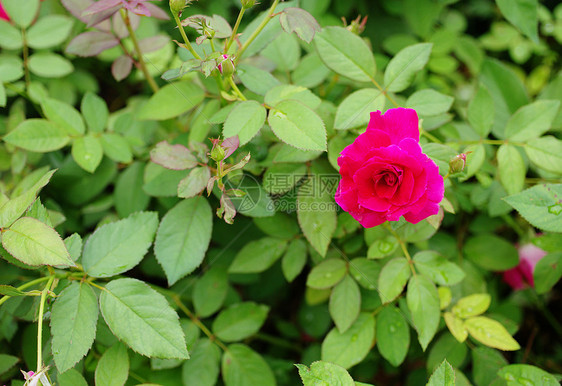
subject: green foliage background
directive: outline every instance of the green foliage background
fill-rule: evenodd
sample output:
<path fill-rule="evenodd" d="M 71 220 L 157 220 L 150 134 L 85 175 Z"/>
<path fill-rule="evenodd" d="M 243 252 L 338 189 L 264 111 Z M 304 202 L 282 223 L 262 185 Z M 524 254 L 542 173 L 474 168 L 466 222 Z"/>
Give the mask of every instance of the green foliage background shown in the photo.
<path fill-rule="evenodd" d="M 0 21 L 0 173 L 0 230 L 0 382 L 23 385 L 20 370 L 44 370 L 56 385 L 327 385 L 449 385 L 558 384 L 562 373 L 561 317 L 562 233 L 562 73 L 561 69 L 562 7 L 554 1 L 424 0 L 348 1 L 305 0 L 280 3 L 273 9 L 268 1 L 246 10 L 228 54 L 234 54 L 234 79 L 216 69 L 231 32 L 221 20 L 235 24 L 241 5 L 236 1 L 198 1 L 183 11 L 182 19 L 196 14 L 214 15 L 215 37 L 196 44 L 197 31 L 186 28 L 196 54 L 172 41 L 183 42 L 174 22 L 130 15 L 136 43 L 117 14 L 113 29 L 122 37 L 120 44 L 94 46 L 102 34 L 85 42 L 76 37 L 92 31 L 55 0 L 1 0 L 13 22 Z M 415 108 L 419 116 L 422 148 L 439 166 L 446 188 L 441 214 L 415 225 L 402 221 L 365 230 L 333 202 L 339 152 L 365 130 L 370 112 L 398 106 Z M 514 292 L 503 282 L 501 272 L 519 265 L 517 247 L 531 242 L 548 253 L 534 270 L 534 287 Z M 241 146 L 222 162 L 210 139 L 237 136 Z M 460 153 L 467 154 L 465 170 L 449 174 L 449 162 Z M 358 15 L 368 15 L 364 30 Z"/>

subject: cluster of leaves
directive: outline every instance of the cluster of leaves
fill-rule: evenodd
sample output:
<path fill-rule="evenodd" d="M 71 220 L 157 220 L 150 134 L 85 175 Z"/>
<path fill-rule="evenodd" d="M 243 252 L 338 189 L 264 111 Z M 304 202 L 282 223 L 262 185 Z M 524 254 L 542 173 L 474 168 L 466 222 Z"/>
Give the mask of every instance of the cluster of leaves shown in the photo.
<path fill-rule="evenodd" d="M 484 2 L 475 1 L 389 0 L 383 2 L 310 0 L 256 4 L 253 0 L 232 3 L 170 1 L 171 18 L 163 8 L 144 1 L 93 0 L 1 0 L 11 20 L 0 20 L 0 135 L 0 232 L 0 380 L 61 385 L 294 385 L 442 384 L 448 385 L 559 384 L 562 326 L 548 308 L 556 308 L 562 274 L 562 108 L 562 75 L 560 71 L 561 5 L 551 9 L 532 0 Z M 438 165 L 446 187 L 440 213 L 417 224 L 397 221 L 366 230 L 334 203 L 339 153 L 366 129 L 370 112 L 400 106 L 414 108 L 419 115 L 422 150 Z M 498 274 L 520 264 L 516 244 L 533 243 L 548 253 L 534 269 L 534 287 L 512 293 Z M 466 167 L 450 168 L 450 160 L 463 160 L 466 153 Z M 474 32 L 483 19 L 490 25 L 485 31 Z M 368 21 L 354 16 L 369 13 Z M 341 23 L 342 14 L 354 21 Z"/>

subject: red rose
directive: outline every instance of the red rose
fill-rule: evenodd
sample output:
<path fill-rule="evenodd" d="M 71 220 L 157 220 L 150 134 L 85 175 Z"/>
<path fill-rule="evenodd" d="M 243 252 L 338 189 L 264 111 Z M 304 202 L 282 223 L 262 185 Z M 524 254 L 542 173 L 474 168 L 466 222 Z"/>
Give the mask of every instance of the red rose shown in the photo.
<path fill-rule="evenodd" d="M 527 285 L 534 287 L 533 273 L 536 265 L 547 253 L 547 252 L 538 247 L 533 244 L 526 244 L 518 248 L 518 251 L 520 262 L 518 266 L 504 272 L 503 277 L 504 281 L 510 285 L 515 290 L 523 289 Z"/>
<path fill-rule="evenodd" d="M 341 177 L 335 198 L 336 202 L 366 228 L 377 226 L 387 221 L 397 221 L 402 215 L 408 222 L 416 223 L 430 216 L 438 213 L 440 203 L 444 194 L 444 184 L 436 164 L 423 153 L 419 143 L 418 117 L 414 109 L 397 108 L 388 110 L 384 115 L 379 111 L 373 112 L 366 132 L 357 137 L 355 141 L 344 149 L 338 159 Z"/>
<path fill-rule="evenodd" d="M 9 21 L 10 19 L 3 7 L 0 1 L 0 19 L 8 20 Z"/>

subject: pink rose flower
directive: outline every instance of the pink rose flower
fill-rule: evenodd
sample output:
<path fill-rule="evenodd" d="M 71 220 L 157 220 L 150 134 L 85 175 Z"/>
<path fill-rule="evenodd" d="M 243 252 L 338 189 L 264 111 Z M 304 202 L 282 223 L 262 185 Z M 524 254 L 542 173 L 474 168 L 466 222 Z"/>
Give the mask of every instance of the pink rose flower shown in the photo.
<path fill-rule="evenodd" d="M 9 21 L 10 19 L 3 7 L 0 1 L 0 19 L 3 19 Z"/>
<path fill-rule="evenodd" d="M 515 290 L 523 289 L 526 285 L 534 287 L 533 273 L 536 265 L 547 253 L 547 252 L 538 247 L 533 244 L 526 244 L 518 248 L 520 262 L 518 266 L 504 272 L 503 275 L 503 280 Z"/>
<path fill-rule="evenodd" d="M 424 154 L 419 144 L 418 114 L 413 109 L 397 108 L 390 109 L 383 115 L 380 111 L 372 112 L 366 132 L 357 137 L 355 141 L 344 149 L 338 159 L 341 178 L 335 197 L 336 202 L 366 228 L 374 227 L 388 221 L 397 221 L 402 215 L 408 222 L 416 223 L 439 212 L 439 205 L 444 195 L 444 182 L 435 163 Z"/>

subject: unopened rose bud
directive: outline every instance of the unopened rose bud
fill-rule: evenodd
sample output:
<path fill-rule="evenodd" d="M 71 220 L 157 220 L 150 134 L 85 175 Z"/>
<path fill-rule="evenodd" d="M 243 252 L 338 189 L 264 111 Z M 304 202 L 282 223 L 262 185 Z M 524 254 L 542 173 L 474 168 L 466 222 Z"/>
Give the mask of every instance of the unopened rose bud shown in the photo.
<path fill-rule="evenodd" d="M 467 154 L 463 153 L 452 158 L 450 162 L 449 163 L 449 173 L 452 174 L 459 173 L 463 171 L 465 167 L 466 163 L 466 155 Z"/>
<path fill-rule="evenodd" d="M 213 148 L 211 149 L 210 158 L 217 162 L 222 161 L 225 157 L 226 152 L 225 151 L 221 144 L 222 141 L 218 140 L 213 140 Z"/>
<path fill-rule="evenodd" d="M 226 78 L 231 77 L 235 70 L 233 59 L 233 57 L 229 55 L 222 55 L 221 59 L 222 59 L 217 66 L 217 68 L 222 75 Z"/>
<path fill-rule="evenodd" d="M 242 7 L 245 9 L 248 9 L 252 7 L 256 4 L 256 0 L 241 0 Z"/>
<path fill-rule="evenodd" d="M 187 4 L 186 0 L 170 0 L 169 3 L 170 8 L 171 12 L 175 15 L 180 15 L 183 10 L 186 6 Z"/>

